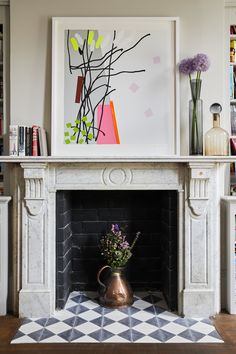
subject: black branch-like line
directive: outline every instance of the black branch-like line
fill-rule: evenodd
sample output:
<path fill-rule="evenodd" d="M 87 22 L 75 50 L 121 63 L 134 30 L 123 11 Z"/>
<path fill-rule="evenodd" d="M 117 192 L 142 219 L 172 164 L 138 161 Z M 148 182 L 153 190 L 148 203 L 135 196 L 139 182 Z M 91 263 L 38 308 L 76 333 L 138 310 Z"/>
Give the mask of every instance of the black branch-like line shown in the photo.
<path fill-rule="evenodd" d="M 91 66 L 91 68 L 98 68 L 106 62 L 109 58 L 111 54 L 111 52 L 114 50 L 109 50 L 104 56 L 99 59 L 94 59 L 89 62 L 91 63 L 95 62 L 100 61 L 103 59 L 104 59 L 102 62 L 97 65 Z M 79 66 L 71 65 L 71 69 L 73 70 L 77 70 L 82 68 L 82 65 L 84 65 L 84 62 L 83 64 L 77 65 Z M 124 50 L 122 49 L 118 49 L 113 52 L 115 53 L 121 52 Z M 110 53 L 110 54 L 106 59 L 105 57 Z M 85 63 L 86 66 L 88 64 L 86 63 Z M 116 46 L 114 49 L 117 48 Z"/>
<path fill-rule="evenodd" d="M 101 129 L 101 127 L 103 116 L 104 111 L 105 99 L 109 91 L 109 89 L 107 86 L 102 102 L 102 107 L 100 117 L 99 127 L 97 128 Z M 110 71 L 111 63 L 113 55 L 111 54 L 110 57 L 109 62 L 108 75 L 107 84 L 109 87 L 110 81 Z M 112 51 L 111 53 L 113 53 L 114 47 L 114 41 L 116 37 L 116 31 L 114 31 L 112 46 Z M 96 141 L 97 141 L 99 133 L 98 131 L 95 140 Z"/>
<path fill-rule="evenodd" d="M 70 74 L 72 74 L 71 63 L 70 49 L 69 46 L 69 38 L 70 32 L 68 29 L 67 36 L 67 50 L 68 54 L 69 68 Z"/>

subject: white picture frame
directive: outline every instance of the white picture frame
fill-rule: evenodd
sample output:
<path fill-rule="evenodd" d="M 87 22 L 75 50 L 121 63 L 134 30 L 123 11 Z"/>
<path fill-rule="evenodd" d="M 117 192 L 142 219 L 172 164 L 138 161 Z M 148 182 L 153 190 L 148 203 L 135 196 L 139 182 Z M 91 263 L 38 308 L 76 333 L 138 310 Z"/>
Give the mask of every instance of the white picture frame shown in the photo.
<path fill-rule="evenodd" d="M 179 59 L 179 19 L 174 17 L 52 17 L 52 107 L 51 128 L 52 136 L 51 152 L 52 156 L 102 157 L 141 157 L 178 156 L 180 152 L 179 143 L 179 75 L 177 66 Z M 77 109 L 73 100 L 77 91 L 72 79 L 76 82 L 74 74 L 79 76 L 83 64 L 74 64 L 69 61 L 77 61 L 81 53 L 85 53 L 85 46 L 81 43 L 81 50 L 73 46 L 71 35 L 79 41 L 84 32 L 86 37 L 88 50 L 90 32 L 108 34 L 113 33 L 117 34 L 115 45 L 118 50 L 126 52 L 128 70 L 117 69 L 116 65 L 120 60 L 115 60 L 110 72 L 115 74 L 111 79 L 111 84 L 115 82 L 114 99 L 116 104 L 119 138 L 115 143 L 104 143 L 94 139 L 88 140 L 88 133 L 83 141 L 83 135 L 77 144 L 72 134 L 73 124 L 68 123 L 67 119 L 84 124 L 81 119 L 77 119 L 73 110 Z M 74 71 L 69 76 L 69 62 Z M 122 59 L 124 68 L 126 69 L 126 59 Z M 92 56 L 95 50 L 90 42 Z M 82 134 L 82 127 L 76 134 Z M 107 48 L 101 55 L 108 52 Z M 103 131 L 103 136 L 109 137 Z M 69 132 L 65 131 L 69 125 Z M 135 96 L 137 90 L 139 94 Z"/>

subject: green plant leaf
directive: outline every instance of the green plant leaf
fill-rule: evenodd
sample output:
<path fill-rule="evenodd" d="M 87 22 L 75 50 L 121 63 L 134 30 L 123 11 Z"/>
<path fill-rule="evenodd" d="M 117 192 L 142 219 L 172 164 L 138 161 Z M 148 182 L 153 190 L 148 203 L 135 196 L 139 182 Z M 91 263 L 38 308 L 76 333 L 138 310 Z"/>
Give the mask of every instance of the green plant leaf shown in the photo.
<path fill-rule="evenodd" d="M 76 118 L 75 123 L 79 125 L 81 121 L 78 119 L 77 120 Z"/>
<path fill-rule="evenodd" d="M 86 122 L 87 120 L 87 116 L 84 116 L 82 119 L 83 122 Z"/>
<path fill-rule="evenodd" d="M 64 136 L 67 137 L 65 136 L 69 136 L 69 132 L 64 132 Z"/>
<path fill-rule="evenodd" d="M 66 144 L 70 144 L 71 143 L 70 139 L 66 139 L 65 142 Z"/>
<path fill-rule="evenodd" d="M 77 140 L 76 139 L 76 136 L 74 135 L 69 138 L 73 141 Z"/>
<path fill-rule="evenodd" d="M 91 125 L 91 122 L 86 122 L 85 125 L 86 123 L 86 127 L 91 127 L 92 123 Z"/>
<path fill-rule="evenodd" d="M 79 133 L 79 128 L 75 127 L 74 126 L 73 131 L 77 133 L 78 131 Z"/>
<path fill-rule="evenodd" d="M 88 134 L 88 139 L 91 140 L 93 139 L 93 134 L 91 133 Z"/>
<path fill-rule="evenodd" d="M 83 136 L 86 136 L 86 132 L 87 131 L 83 130 L 81 132 Z"/>
<path fill-rule="evenodd" d="M 67 123 L 66 126 L 67 128 L 71 128 L 71 123 Z"/>
<path fill-rule="evenodd" d="M 79 144 L 83 144 L 84 143 L 84 139 L 81 138 L 79 141 Z"/>

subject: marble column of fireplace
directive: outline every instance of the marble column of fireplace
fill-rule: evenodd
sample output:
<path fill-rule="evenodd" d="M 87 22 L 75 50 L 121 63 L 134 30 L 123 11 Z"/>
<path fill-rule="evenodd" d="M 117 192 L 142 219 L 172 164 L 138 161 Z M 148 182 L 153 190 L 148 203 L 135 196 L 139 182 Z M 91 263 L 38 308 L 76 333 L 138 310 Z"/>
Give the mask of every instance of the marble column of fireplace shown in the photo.
<path fill-rule="evenodd" d="M 217 164 L 200 162 L 185 163 L 179 162 L 173 163 L 151 162 L 129 162 L 69 163 L 52 162 L 48 163 L 31 162 L 20 164 L 24 171 L 25 195 L 23 202 L 22 223 L 22 244 L 21 289 L 19 293 L 19 317 L 42 317 L 50 315 L 55 311 L 56 270 L 55 263 L 56 238 L 55 233 L 55 226 L 56 190 L 106 190 L 110 189 L 123 190 L 141 189 L 156 190 L 178 190 L 178 312 L 186 316 L 210 316 L 220 311 L 220 302 L 219 298 L 220 288 L 219 280 L 220 274 L 220 253 L 219 249 L 218 212 L 219 197 L 216 192 L 218 169 Z"/>

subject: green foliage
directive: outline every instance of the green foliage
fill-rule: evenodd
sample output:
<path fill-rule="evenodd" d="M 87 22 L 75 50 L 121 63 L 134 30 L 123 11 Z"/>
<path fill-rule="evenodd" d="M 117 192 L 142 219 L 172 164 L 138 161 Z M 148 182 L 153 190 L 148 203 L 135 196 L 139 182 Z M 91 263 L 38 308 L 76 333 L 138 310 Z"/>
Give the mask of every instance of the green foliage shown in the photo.
<path fill-rule="evenodd" d="M 79 125 L 81 121 L 80 119 L 76 119 L 75 122 L 75 123 Z"/>
<path fill-rule="evenodd" d="M 66 137 L 69 136 L 69 132 L 64 132 L 64 136 Z"/>
<path fill-rule="evenodd" d="M 66 139 L 65 142 L 66 144 L 70 144 L 71 143 L 70 139 Z"/>
<path fill-rule="evenodd" d="M 79 132 L 79 128 L 75 127 L 74 126 L 73 130 L 75 133 Z"/>
<path fill-rule="evenodd" d="M 76 136 L 74 135 L 69 138 L 73 141 L 77 140 L 76 139 Z"/>
<path fill-rule="evenodd" d="M 67 128 L 71 128 L 72 124 L 71 126 L 71 123 L 67 123 L 66 126 Z"/>
<path fill-rule="evenodd" d="M 88 139 L 91 140 L 93 139 L 93 134 L 91 133 L 88 134 Z"/>
<path fill-rule="evenodd" d="M 81 138 L 79 141 L 79 144 L 83 144 L 84 143 L 84 139 Z"/>
<path fill-rule="evenodd" d="M 111 231 L 106 234 L 106 235 L 101 238 L 100 245 L 101 253 L 104 257 L 108 265 L 114 268 L 121 267 L 125 266 L 128 261 L 132 255 L 131 251 L 138 238 L 140 233 L 138 232 L 131 246 L 126 240 L 126 236 L 124 230 L 120 228 L 118 224 L 112 224 Z"/>

